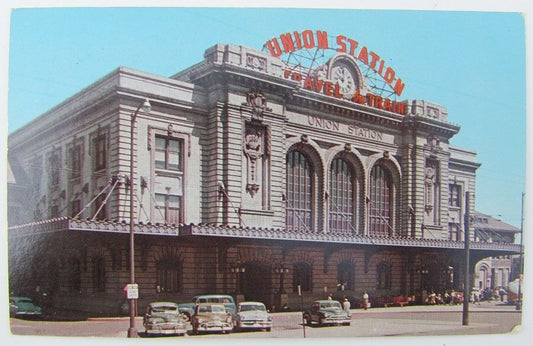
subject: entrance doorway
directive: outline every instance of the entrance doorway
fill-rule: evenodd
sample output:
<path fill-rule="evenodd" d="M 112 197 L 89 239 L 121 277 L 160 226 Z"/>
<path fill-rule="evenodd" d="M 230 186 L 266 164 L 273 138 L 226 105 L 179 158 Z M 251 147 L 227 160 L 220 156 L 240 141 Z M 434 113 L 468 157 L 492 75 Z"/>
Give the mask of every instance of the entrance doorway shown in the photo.
<path fill-rule="evenodd" d="M 271 284 L 272 286 L 271 277 L 271 267 L 259 262 L 249 262 L 245 264 L 245 274 L 242 289 L 245 300 L 250 301 L 256 301 L 263 302 L 269 309 L 271 305 Z"/>

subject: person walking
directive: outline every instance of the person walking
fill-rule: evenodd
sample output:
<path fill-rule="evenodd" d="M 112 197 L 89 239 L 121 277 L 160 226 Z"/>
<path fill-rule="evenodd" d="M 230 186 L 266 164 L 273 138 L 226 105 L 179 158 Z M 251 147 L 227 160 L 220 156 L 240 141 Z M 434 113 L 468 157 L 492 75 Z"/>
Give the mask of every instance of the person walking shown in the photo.
<path fill-rule="evenodd" d="M 343 302 L 343 308 L 346 312 L 348 317 L 351 317 L 351 313 L 350 308 L 351 308 L 351 304 L 347 298 L 345 298 Z"/>
<path fill-rule="evenodd" d="M 363 297 L 363 306 L 364 310 L 367 310 L 369 303 L 369 296 L 367 292 L 365 291 L 364 290 Z"/>

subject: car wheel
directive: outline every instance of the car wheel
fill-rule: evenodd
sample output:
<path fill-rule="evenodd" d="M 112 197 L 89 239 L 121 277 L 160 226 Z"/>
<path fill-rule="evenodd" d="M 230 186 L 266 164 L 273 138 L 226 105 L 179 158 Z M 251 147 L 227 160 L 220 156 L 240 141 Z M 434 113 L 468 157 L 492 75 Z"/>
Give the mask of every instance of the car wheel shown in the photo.
<path fill-rule="evenodd" d="M 267 332 L 271 332 L 271 328 L 269 327 L 267 328 L 266 329 Z"/>

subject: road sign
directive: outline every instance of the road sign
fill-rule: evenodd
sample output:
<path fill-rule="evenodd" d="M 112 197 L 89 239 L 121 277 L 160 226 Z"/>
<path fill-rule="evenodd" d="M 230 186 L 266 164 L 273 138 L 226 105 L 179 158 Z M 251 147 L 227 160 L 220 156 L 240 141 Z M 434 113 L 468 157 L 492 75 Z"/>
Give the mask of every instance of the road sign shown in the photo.
<path fill-rule="evenodd" d="M 139 295 L 139 293 L 138 284 L 128 284 L 124 287 L 124 292 L 125 290 L 126 294 L 127 299 L 138 299 Z"/>

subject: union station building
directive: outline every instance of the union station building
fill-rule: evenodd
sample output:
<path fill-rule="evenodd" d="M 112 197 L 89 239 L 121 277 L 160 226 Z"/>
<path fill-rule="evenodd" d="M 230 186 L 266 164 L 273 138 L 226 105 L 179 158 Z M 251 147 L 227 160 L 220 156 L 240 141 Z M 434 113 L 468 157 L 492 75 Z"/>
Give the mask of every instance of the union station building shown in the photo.
<path fill-rule="evenodd" d="M 480 167 L 474 151 L 452 146 L 451 141 L 461 128 L 449 122 L 447 108 L 425 100 L 391 100 L 372 91 L 356 55 L 338 52 L 316 67 L 293 66 L 266 50 L 261 51 L 241 46 L 218 44 L 206 50 L 203 61 L 168 78 L 121 66 L 9 136 L 9 290 L 17 295 L 46 292 L 53 308 L 78 310 L 94 314 L 117 314 L 125 299 L 124 288 L 130 281 L 130 230 L 134 231 L 134 271 L 139 290 L 139 308 L 155 300 L 186 302 L 199 293 L 233 294 L 237 300 L 259 300 L 273 309 L 286 303 L 291 307 L 300 306 L 299 290 L 305 303 L 331 294 L 357 301 L 366 290 L 376 306 L 394 296 L 413 296 L 420 304 L 429 291 L 464 290 L 465 270 L 469 270 L 473 285 L 475 264 L 487 257 L 507 258 L 521 252 L 520 245 L 512 243 L 517 229 L 508 231 L 506 239 L 476 235 L 473 227 L 465 232 L 465 216 L 475 212 L 476 170 Z M 465 234 L 470 234 L 470 267 L 465 269 Z M 399 94 L 403 85 L 396 80 L 395 89 Z"/>

